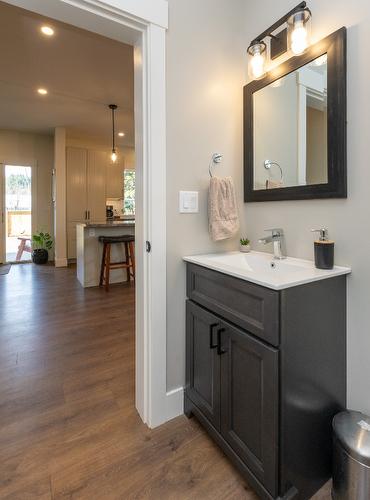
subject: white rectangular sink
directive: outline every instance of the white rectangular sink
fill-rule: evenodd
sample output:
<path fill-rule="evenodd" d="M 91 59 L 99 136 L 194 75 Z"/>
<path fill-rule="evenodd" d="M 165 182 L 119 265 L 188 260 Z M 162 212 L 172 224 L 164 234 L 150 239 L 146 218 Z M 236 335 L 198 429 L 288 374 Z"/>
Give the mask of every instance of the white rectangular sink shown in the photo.
<path fill-rule="evenodd" d="M 351 268 L 335 266 L 332 270 L 320 270 L 315 267 L 314 262 L 305 260 L 287 257 L 285 260 L 274 260 L 271 254 L 253 251 L 249 253 L 232 252 L 191 256 L 184 257 L 185 261 L 211 269 L 263 286 L 276 290 L 288 288 L 316 281 L 350 273 Z"/>

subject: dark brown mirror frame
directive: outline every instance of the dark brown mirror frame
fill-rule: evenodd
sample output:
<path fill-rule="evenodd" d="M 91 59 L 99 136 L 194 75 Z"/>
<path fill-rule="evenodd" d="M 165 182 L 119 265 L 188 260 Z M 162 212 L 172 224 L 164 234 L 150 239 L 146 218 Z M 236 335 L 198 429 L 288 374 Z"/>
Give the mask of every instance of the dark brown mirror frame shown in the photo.
<path fill-rule="evenodd" d="M 346 97 L 346 28 L 343 27 L 310 47 L 303 55 L 293 57 L 272 70 L 263 79 L 252 82 L 244 87 L 244 202 L 274 201 L 325 198 L 347 198 L 347 170 Z M 288 74 L 309 63 L 323 54 L 327 54 L 328 113 L 328 183 L 302 186 L 296 186 L 264 190 L 254 190 L 253 95 L 257 91 Z"/>

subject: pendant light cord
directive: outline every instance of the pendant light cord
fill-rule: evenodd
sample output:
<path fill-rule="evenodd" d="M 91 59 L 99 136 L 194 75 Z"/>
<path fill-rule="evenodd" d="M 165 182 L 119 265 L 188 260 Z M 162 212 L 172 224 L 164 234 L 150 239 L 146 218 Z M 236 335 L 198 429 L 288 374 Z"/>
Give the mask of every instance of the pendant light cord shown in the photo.
<path fill-rule="evenodd" d="M 108 106 L 111 109 L 112 113 L 112 152 L 115 152 L 115 112 L 117 108 L 117 105 L 112 104 Z"/>

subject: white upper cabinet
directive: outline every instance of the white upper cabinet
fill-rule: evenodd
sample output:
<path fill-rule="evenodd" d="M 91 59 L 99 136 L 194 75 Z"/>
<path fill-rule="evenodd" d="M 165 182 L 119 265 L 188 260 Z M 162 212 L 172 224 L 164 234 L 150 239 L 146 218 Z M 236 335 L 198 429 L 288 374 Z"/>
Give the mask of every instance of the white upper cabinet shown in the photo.
<path fill-rule="evenodd" d="M 107 198 L 123 198 L 123 186 L 124 164 L 124 158 L 121 156 L 115 164 L 108 162 L 106 169 L 106 190 Z"/>
<path fill-rule="evenodd" d="M 107 195 L 106 190 L 107 178 L 106 173 L 110 163 L 109 153 L 102 151 L 89 150 L 85 148 L 75 147 L 68 147 L 66 152 L 67 166 L 67 238 L 68 258 L 72 259 L 76 257 L 76 223 L 88 221 L 104 221 L 106 218 L 106 199 Z"/>
<path fill-rule="evenodd" d="M 100 221 L 105 220 L 106 216 L 106 169 L 109 162 L 109 157 L 107 153 L 103 151 L 88 151 L 87 184 L 87 205 L 89 220 L 92 221 Z"/>

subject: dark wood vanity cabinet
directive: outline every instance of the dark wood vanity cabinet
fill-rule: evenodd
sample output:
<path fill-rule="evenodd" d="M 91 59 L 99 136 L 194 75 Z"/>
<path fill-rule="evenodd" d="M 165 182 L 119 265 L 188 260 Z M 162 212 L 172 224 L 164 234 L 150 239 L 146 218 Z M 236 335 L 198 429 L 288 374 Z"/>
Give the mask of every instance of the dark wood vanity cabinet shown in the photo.
<path fill-rule="evenodd" d="M 307 500 L 324 484 L 331 474 L 331 418 L 345 406 L 345 328 L 346 278 L 341 276 L 280 291 L 272 290 L 192 264 L 187 264 L 187 296 L 185 414 L 195 415 L 242 473 L 261 498 L 270 499 L 285 498 Z"/>

